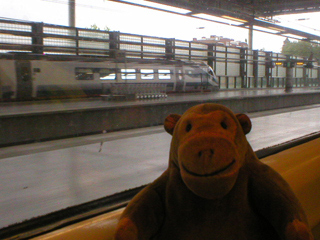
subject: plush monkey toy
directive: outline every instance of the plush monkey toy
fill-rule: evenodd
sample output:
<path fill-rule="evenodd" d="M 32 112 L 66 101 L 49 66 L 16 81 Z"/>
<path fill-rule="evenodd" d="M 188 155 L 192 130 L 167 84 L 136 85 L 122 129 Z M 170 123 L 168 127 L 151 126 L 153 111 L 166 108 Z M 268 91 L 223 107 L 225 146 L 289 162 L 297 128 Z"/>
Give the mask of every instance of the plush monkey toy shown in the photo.
<path fill-rule="evenodd" d="M 172 114 L 167 117 L 164 124 L 165 129 L 172 137 L 168 168 L 161 176 L 135 196 L 124 211 L 117 226 L 115 240 L 144 240 L 148 239 L 175 240 L 313 240 L 304 212 L 300 204 L 289 186 L 279 174 L 269 167 L 259 161 L 244 135 L 251 131 L 251 120 L 244 114 L 233 114 L 231 110 L 221 105 L 207 103 L 190 108 L 181 116 L 177 114 Z"/>

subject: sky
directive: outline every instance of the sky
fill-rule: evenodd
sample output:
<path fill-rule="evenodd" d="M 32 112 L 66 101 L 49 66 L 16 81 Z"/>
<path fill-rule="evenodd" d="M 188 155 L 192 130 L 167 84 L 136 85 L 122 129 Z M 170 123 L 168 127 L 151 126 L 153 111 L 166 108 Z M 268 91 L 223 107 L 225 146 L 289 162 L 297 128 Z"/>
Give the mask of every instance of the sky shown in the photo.
<path fill-rule="evenodd" d="M 194 38 L 210 37 L 210 35 L 214 35 L 221 36 L 244 42 L 248 39 L 248 30 L 246 29 L 211 22 L 148 9 L 110 1 L 106 0 L 76 0 L 76 27 L 87 28 L 94 24 L 101 29 L 108 27 L 112 31 L 118 31 L 126 33 L 178 39 L 191 41 Z M 0 0 L 0 17 L 14 19 L 41 22 L 59 25 L 68 25 L 68 0 Z M 279 16 L 281 23 L 289 27 L 295 28 L 315 34 L 320 35 L 319 25 L 320 19 L 320 13 L 314 13 L 312 14 L 306 14 Z M 262 49 L 267 51 L 280 52 L 285 38 L 280 36 L 254 31 L 253 49 Z"/>

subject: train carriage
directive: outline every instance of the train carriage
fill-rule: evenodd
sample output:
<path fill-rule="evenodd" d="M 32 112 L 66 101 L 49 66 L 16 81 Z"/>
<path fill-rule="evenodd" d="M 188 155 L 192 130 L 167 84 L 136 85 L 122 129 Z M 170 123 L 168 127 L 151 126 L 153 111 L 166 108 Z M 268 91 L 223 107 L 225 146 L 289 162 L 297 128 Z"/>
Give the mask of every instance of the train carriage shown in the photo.
<path fill-rule="evenodd" d="M 83 57 L 79 58 L 67 56 L 53 56 L 47 55 L 35 56 L 16 54 L 7 54 L 0 57 L 0 97 L 4 100 L 16 100 L 61 98 L 88 97 L 99 96 L 110 92 L 111 84 L 164 84 L 166 88 L 165 92 L 183 92 L 205 90 L 214 91 L 220 89 L 215 75 L 211 67 L 202 62 L 190 62 L 178 60 L 161 60 L 125 59 L 121 60 Z"/>

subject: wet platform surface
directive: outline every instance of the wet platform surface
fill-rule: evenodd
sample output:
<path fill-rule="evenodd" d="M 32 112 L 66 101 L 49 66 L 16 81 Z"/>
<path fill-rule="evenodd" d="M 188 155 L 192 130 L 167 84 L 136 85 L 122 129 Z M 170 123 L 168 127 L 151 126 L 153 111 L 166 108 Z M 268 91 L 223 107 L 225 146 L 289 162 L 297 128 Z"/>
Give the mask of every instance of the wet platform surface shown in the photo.
<path fill-rule="evenodd" d="M 55 141 L 9 147 L 0 149 L 0 216 L 0 228 L 28 219 L 96 199 L 131 188 L 143 185 L 156 179 L 167 167 L 171 136 L 164 131 L 162 126 L 123 131 Z M 248 114 L 252 118 L 253 128 L 247 137 L 253 149 L 257 150 L 278 144 L 316 132 L 320 132 L 320 105 L 301 107 Z"/>
<path fill-rule="evenodd" d="M 209 93 L 196 93 L 174 94 L 169 94 L 167 98 L 151 99 L 128 101 L 104 101 L 100 98 L 88 100 L 89 99 L 67 100 L 37 101 L 29 102 L 0 103 L 0 116 L 12 116 L 34 114 L 41 114 L 57 112 L 73 111 L 81 109 L 90 110 L 94 109 L 136 106 L 154 105 L 168 103 L 178 103 L 185 102 L 210 100 L 233 99 L 231 98 L 240 99 L 246 97 L 263 97 L 288 96 L 296 94 L 305 94 L 320 93 L 320 88 L 298 88 L 289 93 L 285 93 L 284 89 L 270 89 L 226 90 L 221 90 L 217 92 Z"/>
<path fill-rule="evenodd" d="M 47 101 L 40 101 L 17 103 L 0 103 L 0 147 L 65 138 L 70 137 L 75 137 L 100 133 L 117 131 L 161 125 L 166 116 L 171 112 L 182 113 L 189 108 L 197 104 L 211 102 L 222 104 L 230 108 L 235 112 L 255 112 L 292 107 L 305 106 L 315 104 L 320 104 L 320 88 L 300 88 L 294 90 L 290 93 L 285 93 L 283 89 L 222 90 L 217 92 L 209 93 L 197 93 L 169 94 L 168 98 L 126 101 L 104 101 L 100 98 L 94 99 L 61 100 Z"/>

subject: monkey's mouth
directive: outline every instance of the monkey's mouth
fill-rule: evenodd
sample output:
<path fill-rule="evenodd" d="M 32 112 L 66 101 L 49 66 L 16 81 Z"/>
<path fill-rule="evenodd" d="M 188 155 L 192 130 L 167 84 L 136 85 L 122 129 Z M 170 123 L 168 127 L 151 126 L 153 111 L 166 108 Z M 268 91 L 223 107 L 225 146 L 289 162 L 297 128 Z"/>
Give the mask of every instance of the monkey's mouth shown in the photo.
<path fill-rule="evenodd" d="M 233 161 L 231 163 L 224 167 L 220 169 L 207 174 L 199 174 L 191 171 L 185 167 L 183 163 L 181 164 L 183 169 L 189 174 L 197 177 L 209 177 L 218 175 L 222 173 L 227 172 L 227 170 L 231 168 L 236 162 L 236 161 L 234 158 Z"/>

